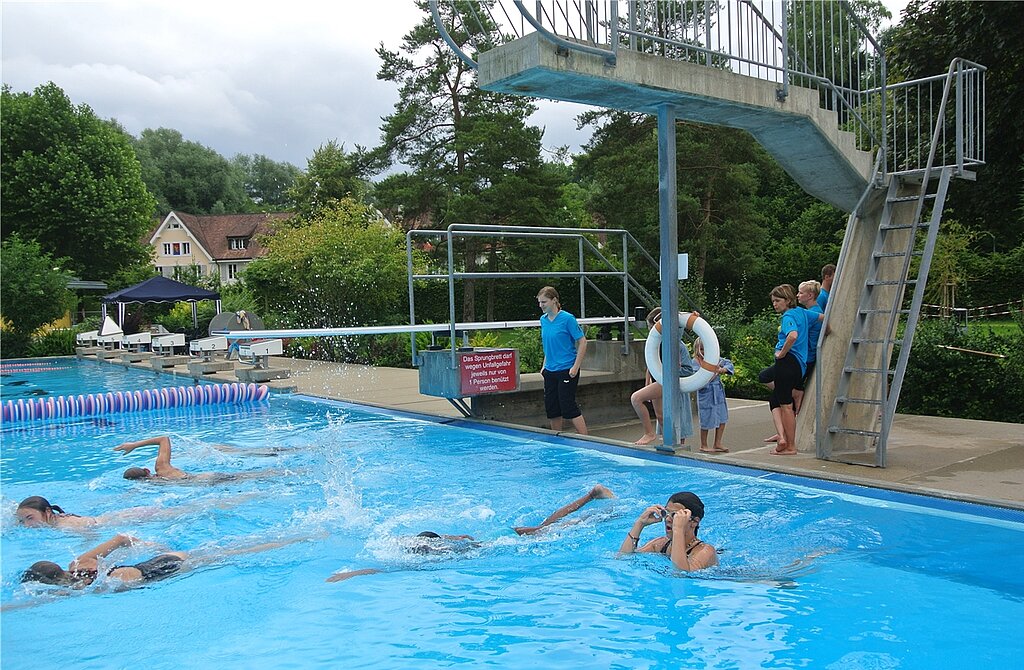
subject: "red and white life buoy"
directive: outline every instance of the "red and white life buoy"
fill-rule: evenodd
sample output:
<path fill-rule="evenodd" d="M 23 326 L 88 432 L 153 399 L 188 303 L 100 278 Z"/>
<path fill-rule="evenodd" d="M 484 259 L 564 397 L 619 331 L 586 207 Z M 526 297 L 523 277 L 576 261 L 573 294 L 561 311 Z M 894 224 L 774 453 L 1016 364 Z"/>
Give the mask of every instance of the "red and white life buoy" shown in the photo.
<path fill-rule="evenodd" d="M 718 369 L 720 358 L 719 343 L 714 329 L 696 312 L 679 312 L 679 326 L 696 334 L 703 341 L 704 359 L 699 370 L 687 376 L 680 377 L 679 384 L 682 392 L 693 392 L 702 388 L 711 380 Z M 660 319 L 648 334 L 645 347 L 645 357 L 647 366 L 652 376 L 657 382 L 662 383 L 663 373 L 661 356 L 662 334 L 662 324 Z"/>

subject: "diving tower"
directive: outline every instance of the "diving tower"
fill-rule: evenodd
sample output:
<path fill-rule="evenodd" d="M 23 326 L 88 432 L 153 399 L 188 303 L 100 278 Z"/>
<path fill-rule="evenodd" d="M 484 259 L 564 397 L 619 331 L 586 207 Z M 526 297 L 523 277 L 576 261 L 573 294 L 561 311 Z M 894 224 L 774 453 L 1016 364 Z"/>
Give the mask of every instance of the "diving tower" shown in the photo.
<path fill-rule="evenodd" d="M 889 82 L 884 51 L 847 1 L 795 2 L 788 0 L 629 0 L 499 0 L 476 3 L 453 0 L 429 0 L 434 24 L 459 60 L 455 67 L 475 71 L 480 88 L 503 93 L 575 102 L 611 109 L 651 114 L 658 117 L 661 305 L 679 305 L 677 274 L 675 123 L 679 119 L 746 129 L 807 192 L 850 213 L 826 318 L 833 334 L 820 342 L 814 394 L 807 393 L 799 419 L 797 449 L 816 452 L 820 458 L 885 467 L 887 440 L 911 348 L 950 180 L 974 178 L 973 168 L 985 163 L 984 66 L 955 58 L 946 73 L 897 84 Z M 679 388 L 667 383 L 664 444 L 679 444 L 672 407 L 679 407 Z M 676 354 L 668 343 L 678 340 L 678 324 L 667 319 L 662 357 L 668 371 Z"/>

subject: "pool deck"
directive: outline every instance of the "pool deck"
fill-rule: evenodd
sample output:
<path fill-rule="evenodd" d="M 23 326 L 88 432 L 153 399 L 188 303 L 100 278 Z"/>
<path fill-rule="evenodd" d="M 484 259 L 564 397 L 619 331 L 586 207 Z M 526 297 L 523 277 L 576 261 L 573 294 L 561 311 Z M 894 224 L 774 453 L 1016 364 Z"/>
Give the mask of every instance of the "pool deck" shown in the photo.
<path fill-rule="evenodd" d="M 774 432 L 766 402 L 737 399 L 729 399 L 730 418 L 723 443 L 731 452 L 714 456 L 698 453 L 699 440 L 695 437 L 686 440 L 688 449 L 676 450 L 679 457 L 718 462 L 810 477 L 1024 509 L 1024 425 L 962 419 L 897 415 L 890 436 L 887 469 L 820 460 L 809 454 L 770 456 L 771 446 L 761 440 Z M 421 395 L 418 370 L 374 367 L 281 358 L 274 358 L 271 366 L 291 368 L 291 378 L 269 382 L 267 386 L 315 396 L 443 417 L 462 417 L 446 399 Z M 653 453 L 654 447 L 633 447 L 632 442 L 640 436 L 639 421 L 601 426 L 590 416 L 591 439 Z M 224 383 L 238 381 L 232 371 L 204 377 Z M 526 429 L 546 431 L 547 420 L 540 416 Z M 132 367 L 151 369 L 143 363 Z"/>

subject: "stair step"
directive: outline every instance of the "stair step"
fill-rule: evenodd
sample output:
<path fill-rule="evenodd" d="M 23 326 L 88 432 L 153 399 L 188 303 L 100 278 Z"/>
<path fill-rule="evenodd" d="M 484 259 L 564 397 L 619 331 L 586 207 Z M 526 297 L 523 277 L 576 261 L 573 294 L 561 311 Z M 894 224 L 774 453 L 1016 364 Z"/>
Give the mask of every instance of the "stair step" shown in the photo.
<path fill-rule="evenodd" d="M 844 373 L 854 373 L 877 374 L 882 374 L 883 372 L 887 374 L 894 374 L 894 371 L 890 370 L 884 370 L 880 368 L 864 368 L 851 366 L 849 367 L 844 367 Z"/>
<path fill-rule="evenodd" d="M 878 399 L 854 398 L 842 396 L 836 398 L 836 402 L 842 403 L 849 402 L 849 403 L 864 404 L 881 405 L 882 401 Z"/>
<path fill-rule="evenodd" d="M 893 311 L 890 309 L 863 309 L 858 311 L 860 314 L 865 315 L 876 313 L 883 313 L 888 314 Z M 899 310 L 898 313 L 901 314 L 908 314 L 911 312 L 908 310 Z"/>
<path fill-rule="evenodd" d="M 906 252 L 900 251 L 894 252 L 874 252 L 873 255 L 876 258 L 903 257 L 907 256 Z M 911 252 L 911 256 L 922 256 L 924 252 L 918 251 Z"/>
<path fill-rule="evenodd" d="M 880 431 L 866 430 L 843 428 L 836 426 L 830 426 L 828 430 L 831 433 L 836 433 L 858 435 L 872 437 L 876 437 L 880 436 Z"/>
<path fill-rule="evenodd" d="M 906 280 L 868 280 L 866 283 L 867 286 L 883 286 L 912 285 L 916 284 L 918 280 L 912 279 L 908 279 Z"/>
<path fill-rule="evenodd" d="M 855 344 L 888 344 L 896 342 L 898 340 L 883 339 L 861 338 L 854 338 L 850 341 Z"/>
<path fill-rule="evenodd" d="M 882 231 L 897 230 L 904 230 L 912 228 L 926 228 L 931 224 L 926 222 L 925 223 L 909 224 L 895 224 L 881 225 L 878 229 Z"/>
<path fill-rule="evenodd" d="M 887 198 L 887 202 L 893 203 L 917 201 L 920 196 L 918 195 L 914 195 L 912 196 L 907 196 L 893 197 Z M 924 197 L 926 199 L 933 199 L 937 196 L 933 193 L 926 193 Z"/>

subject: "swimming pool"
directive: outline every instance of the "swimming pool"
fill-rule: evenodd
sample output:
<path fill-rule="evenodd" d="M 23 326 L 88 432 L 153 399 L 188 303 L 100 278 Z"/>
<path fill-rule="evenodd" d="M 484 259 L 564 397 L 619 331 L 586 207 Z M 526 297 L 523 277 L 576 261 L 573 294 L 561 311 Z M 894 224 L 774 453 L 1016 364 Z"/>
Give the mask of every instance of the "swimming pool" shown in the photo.
<path fill-rule="evenodd" d="M 633 458 L 616 449 L 595 450 L 570 440 L 451 421 L 429 420 L 326 401 L 274 395 L 270 403 L 247 408 L 222 406 L 119 415 L 106 425 L 5 427 L 3 434 L 3 601 L 7 607 L 36 602 L 50 587 L 27 590 L 17 581 L 21 571 L 38 558 L 66 562 L 120 529 L 179 550 L 305 536 L 310 540 L 272 551 L 236 557 L 123 594 L 95 589 L 3 613 L 3 668 L 213 667 L 438 667 L 456 665 L 503 667 L 713 667 L 944 668 L 983 663 L 993 668 L 1014 666 L 1023 650 L 1018 622 L 1024 619 L 1024 580 L 1018 567 L 1024 544 L 1024 526 L 1015 512 L 903 495 L 837 486 L 824 490 L 792 477 Z M 700 493 L 708 510 L 700 536 L 721 549 L 721 566 L 692 578 L 677 575 L 662 556 L 617 557 L 616 550 L 634 518 L 647 506 L 685 488 Z M 15 502 L 37 493 L 73 512 L 95 514 L 131 505 L 200 505 L 201 511 L 135 526 L 116 526 L 84 535 L 11 526 Z M 153 450 L 119 456 L 111 448 L 126 439 L 165 433 L 174 437 L 175 464 L 188 471 L 284 469 L 279 477 L 205 488 L 132 484 L 119 477 L 127 465 L 152 464 Z M 533 537 L 517 537 L 510 526 L 534 524 L 599 481 L 618 493 L 618 499 L 591 503 L 576 516 L 579 522 Z M 482 546 L 458 556 L 426 556 L 403 551 L 403 537 L 425 530 L 475 536 Z M 268 458 L 218 451 L 218 443 L 246 449 L 270 445 L 292 450 Z M 363 568 L 384 570 L 336 584 L 323 581 L 336 570 Z M 156 552 L 151 548 L 117 554 L 111 563 L 135 562 Z"/>

